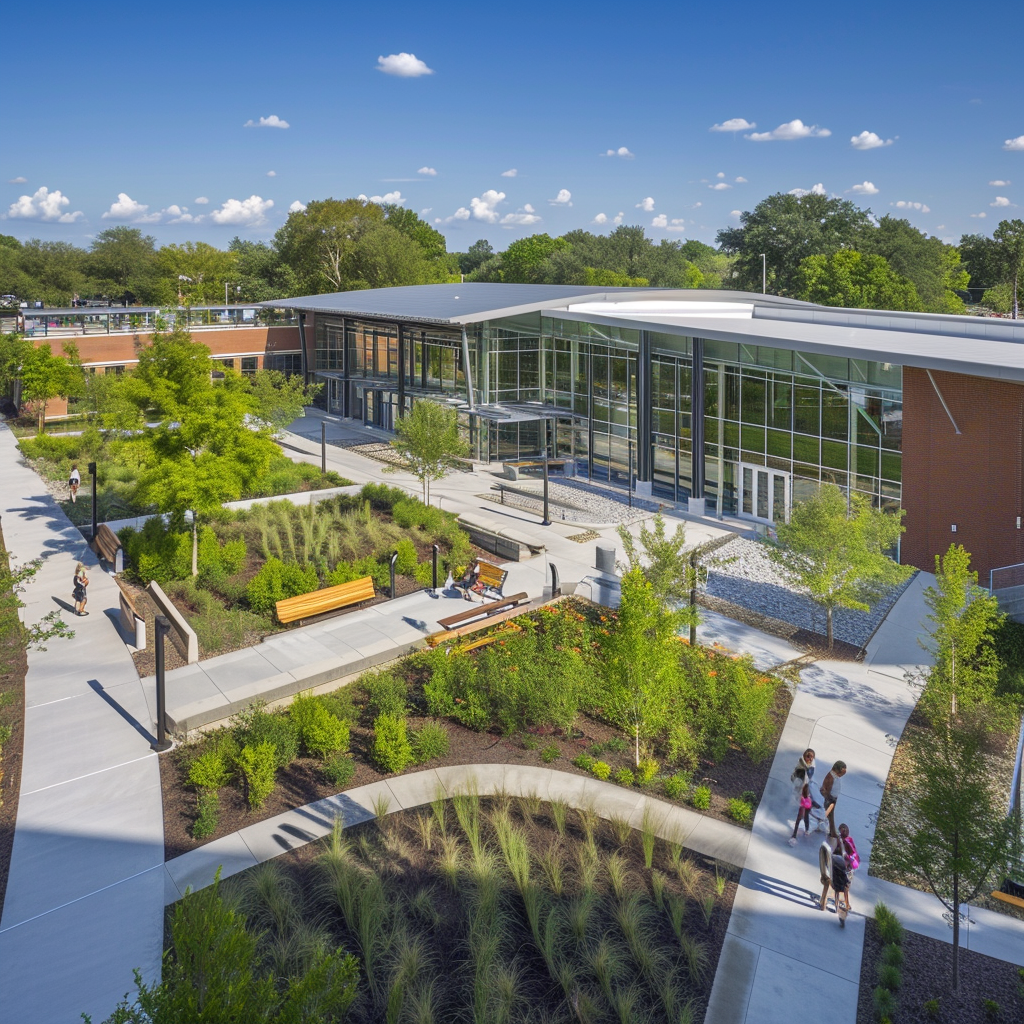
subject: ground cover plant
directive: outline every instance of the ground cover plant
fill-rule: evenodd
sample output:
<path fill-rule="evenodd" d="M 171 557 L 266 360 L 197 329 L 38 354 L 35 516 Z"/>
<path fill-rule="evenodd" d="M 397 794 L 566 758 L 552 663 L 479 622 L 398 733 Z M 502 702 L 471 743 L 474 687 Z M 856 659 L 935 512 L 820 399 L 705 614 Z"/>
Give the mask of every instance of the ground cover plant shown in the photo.
<path fill-rule="evenodd" d="M 469 791 L 415 810 L 382 816 L 227 880 L 216 895 L 244 919 L 263 963 L 276 965 L 284 987 L 305 950 L 353 953 L 361 963 L 357 993 L 346 1018 L 354 1022 L 467 1020 L 477 1022 L 702 1021 L 735 890 L 735 870 L 700 858 L 654 836 L 652 821 L 639 831 L 601 820 L 591 809 L 576 810 L 530 798 L 481 799 Z"/>
<path fill-rule="evenodd" d="M 177 759 L 162 759 L 167 857 L 243 827 L 254 820 L 426 764 L 506 763 L 542 766 L 607 779 L 748 827 L 764 787 L 770 762 L 791 699 L 789 688 L 776 678 L 756 671 L 749 661 L 673 639 L 670 646 L 678 662 L 678 679 L 669 693 L 672 709 L 664 729 L 646 738 L 639 765 L 634 756 L 634 735 L 622 731 L 604 709 L 601 644 L 617 623 L 613 612 L 570 599 L 493 627 L 493 642 L 472 653 L 440 650 L 412 656 L 381 672 L 374 672 L 317 700 L 348 729 L 346 745 L 333 749 L 316 749 L 303 739 L 277 767 L 276 786 L 256 808 L 246 799 L 245 778 L 236 770 L 216 787 L 217 803 L 189 773 L 189 764 L 212 744 L 227 743 L 225 759 L 230 764 L 241 739 L 217 739 L 233 730 L 207 733 L 183 747 Z M 261 711 L 262 719 L 295 719 L 295 704 L 291 710 Z"/>

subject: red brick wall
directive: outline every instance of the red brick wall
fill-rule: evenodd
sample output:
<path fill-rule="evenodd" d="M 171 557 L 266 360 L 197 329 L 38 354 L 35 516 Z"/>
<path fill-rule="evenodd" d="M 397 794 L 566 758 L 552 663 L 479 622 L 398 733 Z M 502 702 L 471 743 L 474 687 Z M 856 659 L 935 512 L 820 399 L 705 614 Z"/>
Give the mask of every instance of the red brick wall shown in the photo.
<path fill-rule="evenodd" d="M 901 555 L 904 562 L 933 572 L 935 555 L 944 552 L 953 541 L 961 544 L 972 554 L 972 567 L 979 572 L 979 583 L 987 585 L 990 568 L 1024 562 L 1024 531 L 1016 528 L 1017 517 L 1024 515 L 1022 495 L 1022 433 L 1024 426 L 1024 384 L 936 371 L 931 372 L 961 433 L 957 435 L 925 370 L 905 367 L 903 373 L 903 427 L 902 500 L 906 513 Z"/>

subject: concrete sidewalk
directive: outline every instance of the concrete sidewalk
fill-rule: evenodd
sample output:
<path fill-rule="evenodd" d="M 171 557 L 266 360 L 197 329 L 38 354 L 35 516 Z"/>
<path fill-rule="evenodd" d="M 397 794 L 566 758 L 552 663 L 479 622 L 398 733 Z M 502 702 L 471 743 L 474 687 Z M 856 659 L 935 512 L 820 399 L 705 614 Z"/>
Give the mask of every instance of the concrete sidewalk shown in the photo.
<path fill-rule="evenodd" d="M 134 967 L 150 982 L 159 976 L 162 953 L 163 827 L 158 762 L 150 748 L 153 710 L 115 623 L 119 597 L 117 584 L 100 569 L 80 534 L 50 497 L 37 475 L 20 461 L 16 441 L 6 426 L 0 426 L 0 510 L 5 541 L 15 564 L 42 558 L 42 569 L 25 590 L 23 618 L 28 623 L 61 606 L 76 635 L 72 640 L 53 640 L 46 651 L 29 651 L 23 762 L 17 822 L 0 934 L 0 1023 L 69 1024 L 85 1012 L 102 1021 L 131 986 Z M 90 579 L 88 617 L 73 616 L 72 579 L 77 560 L 87 563 Z"/>
<path fill-rule="evenodd" d="M 549 768 L 495 764 L 475 764 L 429 769 L 365 785 L 270 818 L 166 862 L 168 904 L 180 898 L 190 887 L 193 891 L 211 885 L 219 869 L 222 879 L 329 834 L 339 818 L 345 827 L 371 820 L 382 805 L 389 814 L 427 804 L 440 794 L 448 798 L 458 792 L 474 791 L 483 797 L 503 792 L 513 796 L 535 795 L 546 801 L 560 800 L 572 807 L 592 808 L 602 818 L 620 817 L 639 830 L 646 815 L 658 836 L 685 844 L 687 848 L 734 865 L 743 865 L 750 836 L 749 830 L 608 782 Z"/>

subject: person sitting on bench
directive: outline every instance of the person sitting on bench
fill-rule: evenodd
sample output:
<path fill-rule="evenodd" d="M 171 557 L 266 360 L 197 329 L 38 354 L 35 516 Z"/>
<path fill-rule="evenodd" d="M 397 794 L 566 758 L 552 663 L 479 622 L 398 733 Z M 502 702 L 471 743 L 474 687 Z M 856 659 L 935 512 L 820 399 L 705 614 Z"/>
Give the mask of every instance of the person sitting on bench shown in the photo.
<path fill-rule="evenodd" d="M 471 601 L 471 592 L 482 594 L 484 587 L 483 583 L 479 580 L 480 566 L 478 562 L 474 562 L 467 569 L 460 581 L 454 585 L 457 587 L 464 590 L 464 600 Z"/>

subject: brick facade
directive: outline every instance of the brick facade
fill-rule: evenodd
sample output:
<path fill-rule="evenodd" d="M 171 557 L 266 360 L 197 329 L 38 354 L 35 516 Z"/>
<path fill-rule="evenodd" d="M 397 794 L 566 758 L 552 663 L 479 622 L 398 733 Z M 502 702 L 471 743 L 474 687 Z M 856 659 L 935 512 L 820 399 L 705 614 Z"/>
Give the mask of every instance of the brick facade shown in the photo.
<path fill-rule="evenodd" d="M 906 531 L 901 546 L 901 561 L 933 572 L 935 555 L 944 552 L 953 541 L 961 544 L 972 554 L 972 566 L 979 574 L 979 583 L 987 586 L 989 569 L 1024 562 L 1024 530 L 1017 529 L 1018 517 L 1024 515 L 1022 488 L 1022 433 L 1024 429 L 1024 384 L 936 371 L 931 373 L 960 431 L 957 435 L 925 369 L 903 367 L 903 469 L 902 492 Z"/>

